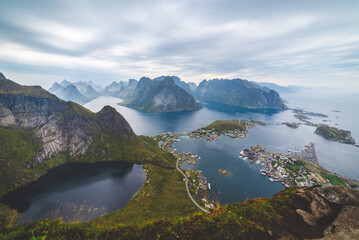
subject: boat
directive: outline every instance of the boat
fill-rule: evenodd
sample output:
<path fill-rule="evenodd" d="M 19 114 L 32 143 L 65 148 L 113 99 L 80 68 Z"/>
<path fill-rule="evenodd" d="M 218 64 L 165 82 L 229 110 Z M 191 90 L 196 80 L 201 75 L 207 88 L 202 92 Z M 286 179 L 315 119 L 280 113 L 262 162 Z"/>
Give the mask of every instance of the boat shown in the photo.
<path fill-rule="evenodd" d="M 257 159 L 256 164 L 258 164 L 262 161 L 258 160 Z"/>
<path fill-rule="evenodd" d="M 261 175 L 266 176 L 267 174 L 265 172 L 261 172 Z"/>
<path fill-rule="evenodd" d="M 264 166 L 265 164 L 266 163 L 262 163 L 261 166 Z"/>
<path fill-rule="evenodd" d="M 211 190 L 211 187 L 209 182 L 208 185 L 208 190 Z"/>
<path fill-rule="evenodd" d="M 273 182 L 275 180 L 271 177 L 270 176 L 269 181 Z"/>

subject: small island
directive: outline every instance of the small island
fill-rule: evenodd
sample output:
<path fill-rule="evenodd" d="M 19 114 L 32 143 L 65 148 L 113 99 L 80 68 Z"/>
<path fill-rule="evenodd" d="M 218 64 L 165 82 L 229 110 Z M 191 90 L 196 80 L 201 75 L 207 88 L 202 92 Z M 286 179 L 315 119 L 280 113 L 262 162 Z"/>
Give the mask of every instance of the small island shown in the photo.
<path fill-rule="evenodd" d="M 222 174 L 226 176 L 230 175 L 232 172 L 229 171 L 224 169 L 218 169 L 217 171 Z"/>
<path fill-rule="evenodd" d="M 298 128 L 299 126 L 299 124 L 294 122 L 283 122 L 282 124 L 294 129 Z"/>
<path fill-rule="evenodd" d="M 294 117 L 302 121 L 309 120 L 311 119 L 306 115 L 302 114 L 295 114 Z"/>
<path fill-rule="evenodd" d="M 306 111 L 302 109 L 292 109 L 293 113 L 297 114 L 298 115 L 303 115 L 307 116 L 320 117 L 324 118 L 328 117 L 327 115 L 320 113 L 318 113 Z"/>
<path fill-rule="evenodd" d="M 213 141 L 219 139 L 219 136 L 226 136 L 239 139 L 244 138 L 248 132 L 249 128 L 253 128 L 256 124 L 259 125 L 266 126 L 266 123 L 260 121 L 246 120 L 218 120 L 203 128 L 198 129 L 189 133 L 189 136 L 193 138 L 202 138 L 207 141 Z"/>
<path fill-rule="evenodd" d="M 354 139 L 352 138 L 351 133 L 351 132 L 326 125 L 322 124 L 324 125 L 319 125 L 315 131 L 316 134 L 325 138 L 329 140 L 340 142 L 342 143 L 355 145 L 356 143 Z"/>

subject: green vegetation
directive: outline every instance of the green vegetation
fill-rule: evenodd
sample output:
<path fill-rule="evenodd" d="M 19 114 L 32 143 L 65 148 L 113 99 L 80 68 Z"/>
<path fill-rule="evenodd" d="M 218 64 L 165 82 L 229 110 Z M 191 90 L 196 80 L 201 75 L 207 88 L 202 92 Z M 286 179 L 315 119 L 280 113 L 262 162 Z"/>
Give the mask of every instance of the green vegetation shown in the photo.
<path fill-rule="evenodd" d="M 114 227 L 132 224 L 143 224 L 147 222 L 152 222 L 159 219 L 170 220 L 176 217 L 184 216 L 198 211 L 198 210 L 188 197 L 186 191 L 185 186 L 182 180 L 182 175 L 178 172 L 171 169 L 160 167 L 154 165 L 146 164 L 145 169 L 147 173 L 147 180 L 141 191 L 136 194 L 125 208 L 109 214 L 103 217 L 93 220 L 90 224 L 94 226 L 110 226 Z"/>
<path fill-rule="evenodd" d="M 111 224 L 107 226 L 106 217 L 99 219 L 89 223 L 76 223 L 68 224 L 62 223 L 60 219 L 56 220 L 48 220 L 26 224 L 6 229 L 0 236 L 3 239 L 93 239 L 196 239 L 213 239 L 228 238 L 229 232 L 232 239 L 261 239 L 269 237 L 268 230 L 275 230 L 279 226 L 283 229 L 287 228 L 289 224 L 284 217 L 293 217 L 297 216 L 294 209 L 294 199 L 295 189 L 288 189 L 272 197 L 265 199 L 260 198 L 256 199 L 250 199 L 243 203 L 233 204 L 227 205 L 208 214 L 200 213 L 167 221 L 163 220 L 134 225 L 130 224 L 122 224 L 115 227 Z"/>
<path fill-rule="evenodd" d="M 29 96 L 35 97 L 42 98 L 56 99 L 56 97 L 40 87 L 41 86 L 23 86 L 12 81 L 7 79 L 0 79 L 0 94 L 9 94 Z"/>
<path fill-rule="evenodd" d="M 347 131 L 326 125 L 321 125 L 316 128 L 315 133 L 327 139 L 344 143 L 351 144 L 355 144 L 355 140 L 351 137 L 351 132 L 349 131 Z"/>
<path fill-rule="evenodd" d="M 341 178 L 335 175 L 329 173 L 323 172 L 322 175 L 329 180 L 329 181 L 332 185 L 336 185 L 343 186 L 347 187 L 347 184 L 344 183 Z"/>
<path fill-rule="evenodd" d="M 246 126 L 238 120 L 218 120 L 205 127 L 203 129 L 207 130 L 211 130 L 213 129 L 216 131 L 222 131 L 237 130 L 244 131 L 246 130 Z"/>
<path fill-rule="evenodd" d="M 40 140 L 34 137 L 32 132 L 27 130 L 17 129 L 11 127 L 5 128 L 0 127 L 0 166 L 1 164 L 0 173 L 0 197 L 7 192 L 12 190 L 19 186 L 20 184 L 24 184 L 32 180 L 28 175 L 30 170 L 22 167 L 23 164 L 30 161 L 37 153 L 41 148 L 41 144 Z"/>

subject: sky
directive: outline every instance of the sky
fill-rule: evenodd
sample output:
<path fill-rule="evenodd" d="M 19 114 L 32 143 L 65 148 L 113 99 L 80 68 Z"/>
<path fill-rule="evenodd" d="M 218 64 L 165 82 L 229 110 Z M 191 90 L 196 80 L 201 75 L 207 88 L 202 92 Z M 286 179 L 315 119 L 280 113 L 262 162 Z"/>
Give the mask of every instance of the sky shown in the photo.
<path fill-rule="evenodd" d="M 152 1 L 88 0 L 8 1 L 0 0 L 0 70 L 5 76 L 22 84 L 31 85 L 40 85 L 47 89 L 56 81 L 91 81 L 104 86 L 112 82 L 145 76 L 152 78 L 162 75 L 178 75 L 183 81 L 200 83 L 203 79 L 222 78 L 239 78 L 262 82 L 271 82 L 282 85 L 293 85 L 343 87 L 350 89 L 359 89 L 359 1 L 301 0 L 270 1 L 210 0 Z"/>

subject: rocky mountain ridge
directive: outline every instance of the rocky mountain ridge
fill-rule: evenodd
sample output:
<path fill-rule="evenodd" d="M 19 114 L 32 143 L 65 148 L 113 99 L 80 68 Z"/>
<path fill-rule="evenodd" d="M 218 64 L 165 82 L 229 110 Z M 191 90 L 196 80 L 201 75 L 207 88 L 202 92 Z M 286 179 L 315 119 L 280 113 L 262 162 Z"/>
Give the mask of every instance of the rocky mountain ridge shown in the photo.
<path fill-rule="evenodd" d="M 22 86 L 3 77 L 0 81 L 0 126 L 11 126 L 33 130 L 36 137 L 41 139 L 42 147 L 40 151 L 32 161 L 25 166 L 28 167 L 33 167 L 55 156 L 61 152 L 68 151 L 70 155 L 79 156 L 84 155 L 98 131 L 104 131 L 108 129 L 119 134 L 125 139 L 129 139 L 136 136 L 128 123 L 115 109 L 108 106 L 104 107 L 101 111 L 96 114 L 73 102 L 68 102 L 61 100 L 39 87 L 32 87 Z"/>
<path fill-rule="evenodd" d="M 197 99 L 210 101 L 222 103 L 229 105 L 231 105 L 249 108 L 265 109 L 284 109 L 285 105 L 277 92 L 273 90 L 266 91 L 249 81 L 240 79 L 235 79 L 231 80 L 225 79 L 214 79 L 212 80 L 203 80 L 196 89 L 194 94 Z"/>

